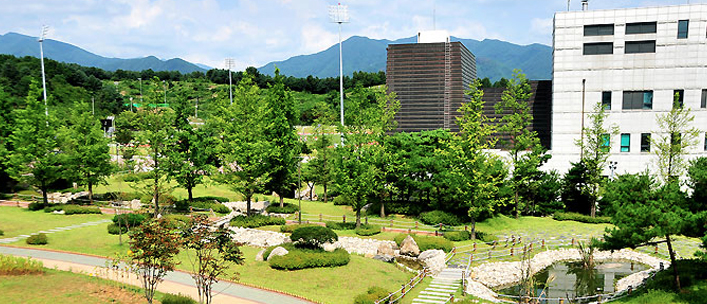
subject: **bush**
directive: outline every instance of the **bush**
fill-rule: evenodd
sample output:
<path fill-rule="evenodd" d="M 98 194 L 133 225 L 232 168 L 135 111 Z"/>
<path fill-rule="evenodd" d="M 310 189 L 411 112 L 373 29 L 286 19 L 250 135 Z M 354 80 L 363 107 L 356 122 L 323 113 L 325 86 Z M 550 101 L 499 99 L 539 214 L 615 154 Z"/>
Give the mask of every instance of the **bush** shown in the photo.
<path fill-rule="evenodd" d="M 355 222 L 347 222 L 347 223 L 332 221 L 326 221 L 325 223 L 327 228 L 329 228 L 333 230 L 351 230 L 355 229 Z"/>
<path fill-rule="evenodd" d="M 197 304 L 198 302 L 191 298 L 185 295 L 180 294 L 182 293 L 176 295 L 167 293 L 168 294 L 165 294 L 161 301 L 162 304 Z"/>
<path fill-rule="evenodd" d="M 4 231 L 2 230 L 0 230 L 0 236 L 3 236 L 4 235 Z"/>
<path fill-rule="evenodd" d="M 240 215 L 235 217 L 231 220 L 230 225 L 235 227 L 256 228 L 269 225 L 285 225 L 287 221 L 283 218 L 260 215 L 255 215 L 248 216 Z"/>
<path fill-rule="evenodd" d="M 126 226 L 122 225 L 120 226 L 116 224 L 112 223 L 112 224 L 107 225 L 107 229 L 108 233 L 113 235 L 117 235 L 121 234 L 121 230 L 122 230 L 122 234 L 124 234 L 128 232 L 128 228 Z"/>
<path fill-rule="evenodd" d="M 444 238 L 451 241 L 456 242 L 470 240 L 471 238 L 471 233 L 467 231 L 445 231 L 443 235 Z"/>
<path fill-rule="evenodd" d="M 422 212 L 419 217 L 421 222 L 428 225 L 436 225 L 440 223 L 451 226 L 458 226 L 464 223 L 455 215 L 439 210 L 434 210 L 436 211 Z"/>
<path fill-rule="evenodd" d="M 358 235 L 363 236 L 370 236 L 378 234 L 381 232 L 381 227 L 376 225 L 362 225 L 357 229 L 355 229 L 355 233 Z"/>
<path fill-rule="evenodd" d="M 342 196 L 338 196 L 333 199 L 333 204 L 336 205 L 348 205 L 348 200 L 347 200 Z"/>
<path fill-rule="evenodd" d="M 429 237 L 425 236 L 411 235 L 419 247 L 420 251 L 424 251 L 432 249 L 438 249 L 442 250 L 446 252 L 450 252 L 454 247 L 453 243 L 445 238 L 439 237 Z M 406 234 L 398 234 L 394 239 L 398 246 L 400 246 L 402 242 L 408 235 Z"/>
<path fill-rule="evenodd" d="M 298 228 L 303 227 L 319 226 L 315 224 L 294 224 L 292 225 L 283 225 L 280 227 L 280 231 L 283 233 L 291 233 Z"/>
<path fill-rule="evenodd" d="M 123 181 L 128 182 L 138 182 L 152 177 L 151 172 L 139 172 L 137 173 L 129 173 L 124 176 L 123 177 Z"/>
<path fill-rule="evenodd" d="M 325 243 L 332 243 L 337 241 L 338 237 L 336 233 L 331 229 L 326 227 L 316 226 L 312 226 L 308 227 L 302 227 L 295 229 L 292 233 L 290 237 L 292 241 L 301 246 L 312 248 L 316 248 L 320 246 Z"/>
<path fill-rule="evenodd" d="M 225 197 L 213 196 L 203 196 L 201 197 L 194 198 L 195 201 L 217 201 L 221 203 L 228 202 L 231 200 Z"/>
<path fill-rule="evenodd" d="M 194 201 L 190 202 L 187 199 L 183 200 L 179 200 L 175 202 L 175 209 L 181 212 L 185 212 L 189 211 L 189 206 L 195 209 L 204 210 L 212 210 L 217 213 L 226 214 L 230 213 L 232 211 L 230 209 L 218 201 L 214 199 L 206 198 L 203 197 L 192 200 Z"/>
<path fill-rule="evenodd" d="M 40 234 L 32 235 L 26 239 L 26 243 L 30 245 L 44 245 L 48 243 L 48 239 L 46 234 L 42 233 L 38 233 Z"/>
<path fill-rule="evenodd" d="M 366 293 L 356 296 L 354 300 L 354 304 L 374 304 L 380 299 L 387 297 L 390 293 L 383 288 L 374 286 L 375 287 L 370 287 Z M 380 303 L 389 303 L 389 300 L 388 300 Z"/>
<path fill-rule="evenodd" d="M 611 223 L 611 217 L 595 217 L 593 218 L 589 216 L 577 213 L 573 213 L 569 212 L 569 213 L 558 212 L 553 215 L 553 219 L 560 221 L 564 221 L 568 220 L 594 224 L 603 223 Z"/>
<path fill-rule="evenodd" d="M 283 207 L 280 207 L 279 204 L 272 204 L 267 207 L 266 210 L 269 213 L 275 213 L 292 214 L 298 211 L 300 209 L 297 205 L 289 203 L 285 203 Z"/>
<path fill-rule="evenodd" d="M 36 211 L 43 210 L 46 208 L 56 206 L 60 204 L 54 204 L 48 203 L 46 204 L 42 202 L 33 202 L 28 205 L 28 210 L 32 211 Z"/>
<path fill-rule="evenodd" d="M 39 261 L 33 260 L 28 258 L 24 258 L 2 255 L 0 255 L 0 276 L 15 275 L 21 275 L 40 274 L 44 273 L 43 263 Z"/>
<path fill-rule="evenodd" d="M 308 268 L 346 266 L 350 261 L 350 254 L 345 249 L 339 248 L 332 252 L 328 252 L 323 250 L 308 250 L 296 249 L 283 256 L 275 256 L 270 259 L 269 264 L 271 268 L 283 270 L 295 270 Z"/>
<path fill-rule="evenodd" d="M 289 251 L 300 250 L 308 250 L 306 249 L 300 249 L 296 247 L 295 246 L 293 243 L 283 243 L 283 244 L 266 248 L 266 249 L 263 254 L 263 259 L 266 261 L 272 251 L 273 250 L 278 247 L 282 247 Z"/>
<path fill-rule="evenodd" d="M 87 214 L 102 214 L 102 213 L 99 207 L 84 207 L 76 205 L 63 204 L 56 204 L 53 206 L 44 208 L 44 212 L 50 213 L 56 211 L 64 211 L 64 215 Z"/>
<path fill-rule="evenodd" d="M 114 224 L 120 223 L 121 226 L 126 226 L 133 227 L 138 226 L 146 220 L 147 220 L 148 216 L 144 214 L 134 213 L 128 213 L 124 214 L 115 215 L 112 220 Z"/>

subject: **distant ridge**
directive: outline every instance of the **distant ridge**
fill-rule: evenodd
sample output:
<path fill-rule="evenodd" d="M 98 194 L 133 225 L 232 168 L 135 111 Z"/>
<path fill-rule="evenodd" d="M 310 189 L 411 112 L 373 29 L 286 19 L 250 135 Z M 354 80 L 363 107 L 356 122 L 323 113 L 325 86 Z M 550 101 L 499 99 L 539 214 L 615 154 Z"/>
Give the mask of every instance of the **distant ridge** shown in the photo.
<path fill-rule="evenodd" d="M 196 71 L 205 72 L 205 69 L 179 58 L 165 60 L 161 60 L 154 56 L 150 56 L 142 58 L 124 59 L 103 57 L 87 51 L 79 47 L 66 43 L 49 39 L 44 40 L 44 54 L 46 58 L 50 58 L 54 60 L 69 63 L 75 63 L 83 66 L 96 67 L 110 71 L 121 70 L 140 71 L 150 69 L 154 71 L 178 71 L 182 73 L 190 73 Z M 0 54 L 7 54 L 20 57 L 27 56 L 39 57 L 39 46 L 36 37 L 32 37 L 16 33 L 11 32 L 4 35 L 0 35 Z"/>
<path fill-rule="evenodd" d="M 493 39 L 486 39 L 482 41 L 452 37 L 452 41 L 460 41 L 476 56 L 478 77 L 489 77 L 493 82 L 503 77 L 510 78 L 514 69 L 520 69 L 531 79 L 539 80 L 544 79 L 551 79 L 552 59 L 552 48 L 543 44 L 520 45 Z M 344 66 L 344 73 L 350 76 L 354 71 L 363 71 L 370 72 L 385 71 L 387 53 L 386 49 L 388 44 L 405 43 L 414 43 L 416 38 L 412 37 L 395 40 L 377 40 L 359 36 L 353 36 L 343 42 Z M 306 77 L 310 75 L 318 77 L 337 77 L 339 72 L 338 59 L 338 45 L 334 45 L 324 51 L 309 55 L 296 56 L 283 61 L 278 61 L 269 63 L 258 69 L 263 73 L 272 75 L 276 65 L 284 75 L 298 77 Z"/>

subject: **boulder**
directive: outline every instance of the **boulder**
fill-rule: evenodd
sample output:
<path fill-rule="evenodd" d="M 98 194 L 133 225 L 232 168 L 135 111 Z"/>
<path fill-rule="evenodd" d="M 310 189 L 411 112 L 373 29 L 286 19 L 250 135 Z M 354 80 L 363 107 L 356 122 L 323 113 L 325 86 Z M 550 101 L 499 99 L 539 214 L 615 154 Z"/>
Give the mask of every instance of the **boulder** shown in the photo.
<path fill-rule="evenodd" d="M 390 255 L 379 255 L 381 254 L 373 256 L 373 259 L 381 261 L 388 263 L 392 263 L 394 261 L 394 257 Z"/>
<path fill-rule="evenodd" d="M 446 266 L 445 259 L 445 255 L 444 251 L 440 250 L 428 250 L 423 252 L 418 256 L 418 260 L 426 267 L 431 271 L 432 275 L 436 275 L 440 273 Z"/>
<path fill-rule="evenodd" d="M 337 247 L 335 243 L 324 243 L 322 246 L 323 249 L 328 252 L 333 252 Z"/>
<path fill-rule="evenodd" d="M 266 249 L 263 249 L 261 250 L 256 254 L 255 261 L 264 261 L 264 257 L 263 259 L 264 253 Z"/>
<path fill-rule="evenodd" d="M 420 254 L 420 250 L 418 246 L 412 237 L 412 236 L 408 235 L 403 241 L 401 244 L 400 249 L 400 254 L 409 256 L 416 257 Z"/>
<path fill-rule="evenodd" d="M 382 243 L 384 242 L 380 243 L 377 249 L 377 255 L 391 256 L 391 257 L 395 255 L 392 244 L 390 243 Z"/>
<path fill-rule="evenodd" d="M 289 251 L 284 248 L 280 246 L 279 246 L 272 250 L 267 259 L 269 262 L 273 256 L 283 256 L 289 253 Z"/>

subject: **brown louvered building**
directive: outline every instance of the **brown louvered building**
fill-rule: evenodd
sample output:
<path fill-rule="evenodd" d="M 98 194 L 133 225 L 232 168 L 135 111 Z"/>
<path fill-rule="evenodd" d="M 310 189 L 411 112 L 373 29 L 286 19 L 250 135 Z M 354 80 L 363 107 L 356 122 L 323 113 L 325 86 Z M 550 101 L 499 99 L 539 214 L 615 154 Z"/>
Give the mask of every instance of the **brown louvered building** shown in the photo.
<path fill-rule="evenodd" d="M 459 131 L 455 121 L 456 112 L 462 103 L 469 99 L 463 92 L 476 77 L 476 63 L 474 55 L 460 42 L 436 42 L 432 43 L 390 44 L 387 49 L 387 84 L 390 91 L 395 92 L 401 105 L 396 117 L 398 124 L 396 132 L 416 132 L 424 130 L 447 129 Z"/>

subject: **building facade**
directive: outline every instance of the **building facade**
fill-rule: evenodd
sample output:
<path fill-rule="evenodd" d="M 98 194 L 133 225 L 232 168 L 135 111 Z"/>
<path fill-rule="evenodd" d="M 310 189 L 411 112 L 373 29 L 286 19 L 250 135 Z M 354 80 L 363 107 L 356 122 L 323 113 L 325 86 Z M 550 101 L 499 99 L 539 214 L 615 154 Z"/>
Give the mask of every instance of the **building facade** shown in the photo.
<path fill-rule="evenodd" d="M 689 150 L 690 157 L 706 156 L 707 103 L 707 4 L 604 10 L 588 10 L 556 13 L 554 20 L 553 47 L 552 158 L 547 166 L 565 173 L 573 162 L 579 161 L 580 154 L 575 142 L 580 139 L 582 127 L 589 124 L 588 116 L 598 103 L 602 103 L 608 113 L 607 126 L 616 125 L 620 134 L 611 138 L 611 154 L 608 160 L 618 162 L 618 173 L 636 173 L 648 169 L 655 170 L 655 150 L 649 139 L 661 135 L 656 119 L 657 115 L 669 112 L 672 107 L 675 94 L 679 95 L 684 107 L 690 108 L 695 119 L 692 125 L 701 131 L 697 145 Z"/>
<path fill-rule="evenodd" d="M 454 118 L 455 114 L 460 105 L 469 98 L 463 92 L 476 77 L 476 64 L 474 55 L 460 42 L 449 42 L 449 38 L 440 42 L 437 36 L 433 42 L 424 39 L 425 35 L 417 35 L 423 38 L 418 43 L 406 44 L 390 44 L 387 49 L 387 80 L 388 89 L 396 94 L 401 106 L 395 117 L 398 123 L 397 132 L 415 132 L 424 130 L 447 129 L 458 131 Z"/>

